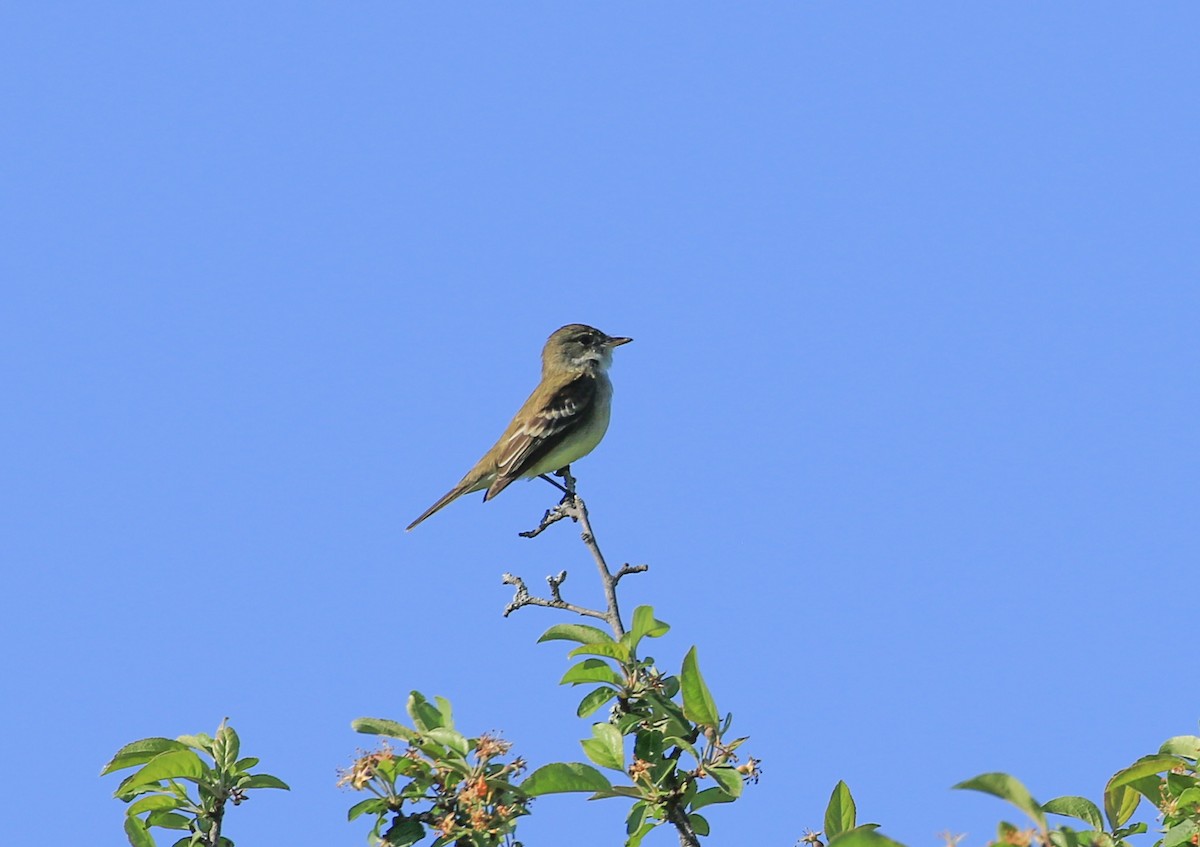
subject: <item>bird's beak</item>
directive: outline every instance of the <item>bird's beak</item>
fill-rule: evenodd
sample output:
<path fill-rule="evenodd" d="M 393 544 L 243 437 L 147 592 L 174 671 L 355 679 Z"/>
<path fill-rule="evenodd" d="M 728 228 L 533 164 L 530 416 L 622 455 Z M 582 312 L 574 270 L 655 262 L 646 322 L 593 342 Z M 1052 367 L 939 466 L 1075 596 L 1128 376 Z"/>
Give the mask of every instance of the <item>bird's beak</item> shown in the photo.
<path fill-rule="evenodd" d="M 613 338 L 611 337 L 606 342 L 607 346 L 611 348 L 629 343 L 633 340 L 631 337 L 617 337 Z"/>

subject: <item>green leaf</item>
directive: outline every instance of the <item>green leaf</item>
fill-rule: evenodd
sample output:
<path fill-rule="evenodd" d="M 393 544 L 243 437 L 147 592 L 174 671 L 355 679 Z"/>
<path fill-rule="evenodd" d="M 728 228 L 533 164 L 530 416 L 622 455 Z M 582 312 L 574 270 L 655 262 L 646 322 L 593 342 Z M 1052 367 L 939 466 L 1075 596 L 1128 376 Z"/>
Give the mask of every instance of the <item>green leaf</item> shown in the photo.
<path fill-rule="evenodd" d="M 843 833 L 829 841 L 827 847 L 878 847 L 903 847 L 899 843 L 863 826 Z"/>
<path fill-rule="evenodd" d="M 1077 796 L 1064 796 L 1047 801 L 1042 807 L 1045 812 L 1059 815 L 1072 817 L 1087 822 L 1094 830 L 1103 830 L 1104 821 L 1099 808 L 1091 801 L 1085 798 Z"/>
<path fill-rule="evenodd" d="M 595 723 L 593 727 L 593 738 L 581 741 L 584 750 L 589 759 L 598 765 L 619 771 L 624 771 L 624 754 L 623 739 L 616 727 L 608 723 Z"/>
<path fill-rule="evenodd" d="M 117 770 L 146 763 L 162 752 L 174 750 L 188 750 L 187 745 L 173 739 L 153 737 L 133 742 L 122 747 L 104 767 L 99 775 L 103 776 Z"/>
<path fill-rule="evenodd" d="M 470 751 L 470 746 L 468 741 L 462 734 L 455 730 L 447 727 L 439 727 L 429 731 L 426 736 L 461 756 L 465 757 Z"/>
<path fill-rule="evenodd" d="M 440 711 L 428 702 L 420 692 L 415 690 L 410 693 L 406 706 L 407 712 L 418 730 L 425 732 L 442 726 L 442 716 Z"/>
<path fill-rule="evenodd" d="M 1166 788 L 1172 795 L 1177 797 L 1188 788 L 1200 785 L 1200 781 L 1196 777 L 1189 774 L 1176 772 L 1170 772 L 1165 775 Z M 1161 788 L 1162 782 L 1161 778 L 1155 777 L 1155 780 Z"/>
<path fill-rule="evenodd" d="M 142 786 L 168 779 L 185 779 L 197 782 L 204 777 L 205 767 L 197 754 L 188 748 L 184 750 L 171 750 L 157 755 L 122 784 L 125 789 Z"/>
<path fill-rule="evenodd" d="M 1151 804 L 1157 807 L 1162 800 L 1162 794 L 1161 789 L 1164 779 L 1156 774 L 1139 778 L 1131 781 L 1125 786 L 1133 789 L 1149 800 Z"/>
<path fill-rule="evenodd" d="M 132 776 L 124 779 L 113 793 L 114 797 L 124 802 L 128 803 L 136 797 L 140 795 L 165 790 L 160 784 L 154 783 L 147 785 L 133 785 L 129 782 L 133 777 Z"/>
<path fill-rule="evenodd" d="M 240 739 L 232 727 L 223 724 L 218 731 L 214 751 L 220 751 L 221 759 L 215 763 L 222 770 L 229 770 L 238 757 L 240 750 Z"/>
<path fill-rule="evenodd" d="M 719 718 L 714 700 L 699 670 L 696 647 L 694 645 L 685 656 L 680 675 L 684 706 L 684 713 L 688 719 L 699 725 L 716 726 L 719 722 Z"/>
<path fill-rule="evenodd" d="M 696 835 L 701 836 L 708 836 L 710 833 L 710 827 L 706 818 L 698 814 L 690 814 L 689 820 Z"/>
<path fill-rule="evenodd" d="M 1045 814 L 1026 788 L 1019 780 L 1005 773 L 985 773 L 955 785 L 954 789 L 974 790 L 994 795 L 1009 802 L 1028 815 L 1044 830 L 1046 826 Z"/>
<path fill-rule="evenodd" d="M 347 815 L 348 822 L 353 820 L 365 813 L 376 814 L 387 811 L 387 802 L 384 798 L 371 797 L 356 804 L 349 809 Z"/>
<path fill-rule="evenodd" d="M 665 737 L 694 738 L 700 734 L 694 724 L 686 718 L 681 707 L 673 702 L 662 698 L 654 692 L 645 692 L 642 698 L 643 702 L 651 706 L 651 715 L 647 722 L 652 727 L 663 733 Z M 626 715 L 618 719 L 631 718 L 636 727 L 638 720 L 638 715 Z"/>
<path fill-rule="evenodd" d="M 674 784 L 678 781 L 672 778 L 679 768 L 679 764 L 677 760 L 669 758 L 661 758 L 651 763 L 651 767 L 648 773 L 651 782 L 660 787 Z M 686 780 L 692 782 L 692 789 L 696 787 L 693 780 Z"/>
<path fill-rule="evenodd" d="M 384 835 L 383 845 L 387 847 L 407 847 L 420 841 L 424 836 L 424 828 L 421 823 L 410 818 L 399 818 Z"/>
<path fill-rule="evenodd" d="M 853 829 L 856 824 L 856 805 L 849 789 L 844 781 L 839 781 L 834 788 L 827 806 L 824 818 L 824 833 L 829 840 L 844 832 Z"/>
<path fill-rule="evenodd" d="M 238 771 L 244 772 L 258 764 L 260 760 L 255 757 L 248 757 L 237 760 L 234 765 L 234 769 Z"/>
<path fill-rule="evenodd" d="M 1191 806 L 1200 806 L 1200 787 L 1187 787 L 1176 799 L 1178 807 L 1184 808 Z"/>
<path fill-rule="evenodd" d="M 641 640 L 646 637 L 660 637 L 670 630 L 669 624 L 655 620 L 652 607 L 644 605 L 636 608 L 633 617 L 632 625 L 629 634 L 631 648 L 636 649 Z"/>
<path fill-rule="evenodd" d="M 134 847 L 156 847 L 155 841 L 150 834 L 146 825 L 139 817 L 127 816 L 125 820 L 124 829 L 130 844 Z"/>
<path fill-rule="evenodd" d="M 1081 847 L 1079 833 L 1069 827 L 1061 827 L 1063 828 L 1053 830 L 1048 833 L 1049 842 L 1052 847 Z M 1091 844 L 1088 840 L 1083 844 Z"/>
<path fill-rule="evenodd" d="M 623 685 L 624 679 L 603 659 L 588 658 L 571 667 L 560 680 L 559 684 L 605 683 L 615 685 L 619 687 Z"/>
<path fill-rule="evenodd" d="M 1159 847 L 1174 847 L 1186 843 L 1190 843 L 1193 837 L 1200 829 L 1196 821 L 1186 819 L 1168 829 Z"/>
<path fill-rule="evenodd" d="M 645 799 L 642 790 L 633 786 L 617 785 L 606 789 L 599 790 L 587 799 L 592 800 L 620 797 L 641 800 Z"/>
<path fill-rule="evenodd" d="M 356 732 L 400 739 L 410 742 L 417 741 L 418 733 L 404 725 L 392 720 L 377 718 L 361 718 L 352 722 L 351 726 Z"/>
<path fill-rule="evenodd" d="M 549 794 L 579 792 L 592 792 L 610 789 L 611 785 L 603 774 L 591 766 L 583 763 L 560 763 L 546 764 L 532 773 L 520 784 L 520 789 L 530 796 L 539 796 Z"/>
<path fill-rule="evenodd" d="M 286 790 L 290 790 L 289 786 L 277 777 L 267 774 L 255 774 L 250 776 L 240 787 L 248 789 L 271 788 Z"/>
<path fill-rule="evenodd" d="M 205 733 L 199 733 L 194 735 L 181 735 L 177 737 L 177 740 L 189 747 L 198 749 L 210 755 L 212 754 L 213 743 L 214 739 Z"/>
<path fill-rule="evenodd" d="M 615 659 L 624 663 L 630 660 L 629 646 L 615 642 L 610 641 L 585 644 L 571 650 L 568 654 L 569 659 L 585 655 L 592 655 Z"/>
<path fill-rule="evenodd" d="M 170 811 L 161 811 L 151 812 L 146 819 L 147 826 L 157 826 L 162 828 L 178 830 L 189 830 L 192 818 Z"/>
<path fill-rule="evenodd" d="M 1133 814 L 1140 802 L 1141 796 L 1135 789 L 1126 785 L 1112 785 L 1111 780 L 1104 793 L 1104 806 L 1111 828 L 1115 830 L 1125 824 Z"/>
<path fill-rule="evenodd" d="M 729 742 L 722 742 L 722 746 L 728 751 L 734 751 L 750 738 L 748 736 L 744 736 L 735 739 Z"/>
<path fill-rule="evenodd" d="M 692 801 L 691 806 L 692 810 L 697 810 L 711 804 L 732 802 L 737 798 L 729 793 L 718 787 L 710 787 L 697 793 Z"/>
<path fill-rule="evenodd" d="M 640 801 L 633 804 L 626 820 L 626 831 L 627 835 L 632 835 L 641 827 L 645 820 L 647 811 L 647 805 L 646 801 Z"/>
<path fill-rule="evenodd" d="M 144 797 L 132 803 L 126 810 L 126 815 L 139 815 L 147 811 L 170 810 L 178 808 L 184 802 L 175 796 L 160 794 L 156 794 Z"/>
<path fill-rule="evenodd" d="M 681 749 L 688 753 L 699 762 L 700 756 L 698 750 L 689 742 L 685 739 L 675 736 L 666 736 L 664 739 L 664 748 L 673 746 Z"/>
<path fill-rule="evenodd" d="M 744 785 L 742 776 L 735 768 L 727 766 L 716 766 L 705 769 L 708 775 L 712 776 L 723 791 L 735 798 L 741 795 Z"/>
<path fill-rule="evenodd" d="M 566 640 L 573 641 L 583 644 L 588 644 L 608 641 L 613 642 L 612 636 L 598 628 L 582 624 L 556 624 L 544 632 L 538 639 L 538 643 L 554 640 Z"/>
<path fill-rule="evenodd" d="M 634 833 L 629 836 L 625 843 L 625 847 L 639 847 L 646 835 L 659 825 L 659 822 L 651 821 L 647 821 Z"/>
<path fill-rule="evenodd" d="M 582 718 L 589 716 L 610 700 L 616 697 L 618 692 L 612 689 L 605 687 L 600 687 L 588 693 L 581 701 L 577 709 L 577 716 Z"/>
<path fill-rule="evenodd" d="M 644 715 L 627 712 L 622 712 L 621 714 L 615 715 L 609 720 L 618 728 L 622 735 L 632 735 L 638 733 L 642 726 L 643 722 L 650 723 Z"/>
<path fill-rule="evenodd" d="M 1195 759 L 1200 758 L 1200 737 L 1189 735 L 1170 737 L 1160 748 L 1160 754 L 1170 754 Z"/>
<path fill-rule="evenodd" d="M 442 726 L 449 728 L 454 728 L 453 713 L 451 703 L 445 698 L 439 695 L 435 695 L 434 701 L 438 710 L 442 717 Z"/>
<path fill-rule="evenodd" d="M 1155 775 L 1171 769 L 1184 763 L 1175 755 L 1155 754 L 1139 758 L 1129 766 L 1117 772 L 1109 781 L 1109 786 L 1115 786 L 1126 785 L 1146 776 Z"/>
<path fill-rule="evenodd" d="M 635 757 L 649 762 L 660 759 L 664 750 L 664 738 L 661 733 L 653 730 L 643 730 L 637 732 L 635 736 L 634 753 Z"/>
<path fill-rule="evenodd" d="M 680 686 L 678 676 L 667 676 L 662 678 L 661 683 L 661 692 L 664 697 L 668 699 L 674 698 L 679 691 Z"/>

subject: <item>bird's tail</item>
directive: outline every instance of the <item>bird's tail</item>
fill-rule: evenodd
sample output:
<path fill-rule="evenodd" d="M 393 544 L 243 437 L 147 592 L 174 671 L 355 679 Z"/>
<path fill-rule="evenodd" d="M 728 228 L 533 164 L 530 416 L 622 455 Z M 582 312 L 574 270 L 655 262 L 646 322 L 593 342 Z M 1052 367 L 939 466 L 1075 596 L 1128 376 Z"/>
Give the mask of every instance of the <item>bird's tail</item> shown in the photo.
<path fill-rule="evenodd" d="M 406 531 L 410 531 L 419 524 L 443 508 L 451 502 L 471 490 L 471 482 L 468 480 L 464 480 L 444 495 L 423 513 L 406 528 Z"/>
<path fill-rule="evenodd" d="M 445 494 L 407 527 L 405 531 L 409 531 L 460 496 L 488 488 L 494 474 L 481 471 L 478 466 L 470 471 L 457 485 Z"/>

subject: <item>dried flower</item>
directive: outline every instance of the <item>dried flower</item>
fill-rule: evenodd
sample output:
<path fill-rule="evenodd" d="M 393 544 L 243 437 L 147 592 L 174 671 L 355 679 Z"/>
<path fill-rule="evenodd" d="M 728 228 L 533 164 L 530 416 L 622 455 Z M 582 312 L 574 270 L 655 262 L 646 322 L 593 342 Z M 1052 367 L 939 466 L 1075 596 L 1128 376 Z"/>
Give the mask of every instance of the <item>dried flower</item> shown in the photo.
<path fill-rule="evenodd" d="M 395 753 L 385 741 L 379 750 L 363 753 L 355 760 L 349 768 L 339 771 L 338 787 L 344 787 L 348 786 L 355 790 L 363 790 L 375 775 L 380 764 L 395 758 Z"/>

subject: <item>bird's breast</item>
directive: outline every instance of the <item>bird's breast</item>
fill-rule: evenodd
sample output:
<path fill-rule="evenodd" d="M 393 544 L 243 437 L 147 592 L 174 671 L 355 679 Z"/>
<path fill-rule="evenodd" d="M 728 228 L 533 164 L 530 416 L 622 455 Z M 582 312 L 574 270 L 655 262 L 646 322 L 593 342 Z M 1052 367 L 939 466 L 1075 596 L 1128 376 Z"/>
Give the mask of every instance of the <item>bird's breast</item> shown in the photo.
<path fill-rule="evenodd" d="M 593 407 L 586 420 L 577 427 L 540 461 L 525 474 L 530 477 L 555 471 L 587 455 L 597 446 L 604 436 L 609 425 L 611 410 L 612 386 L 606 375 L 600 374 L 593 402 Z"/>

